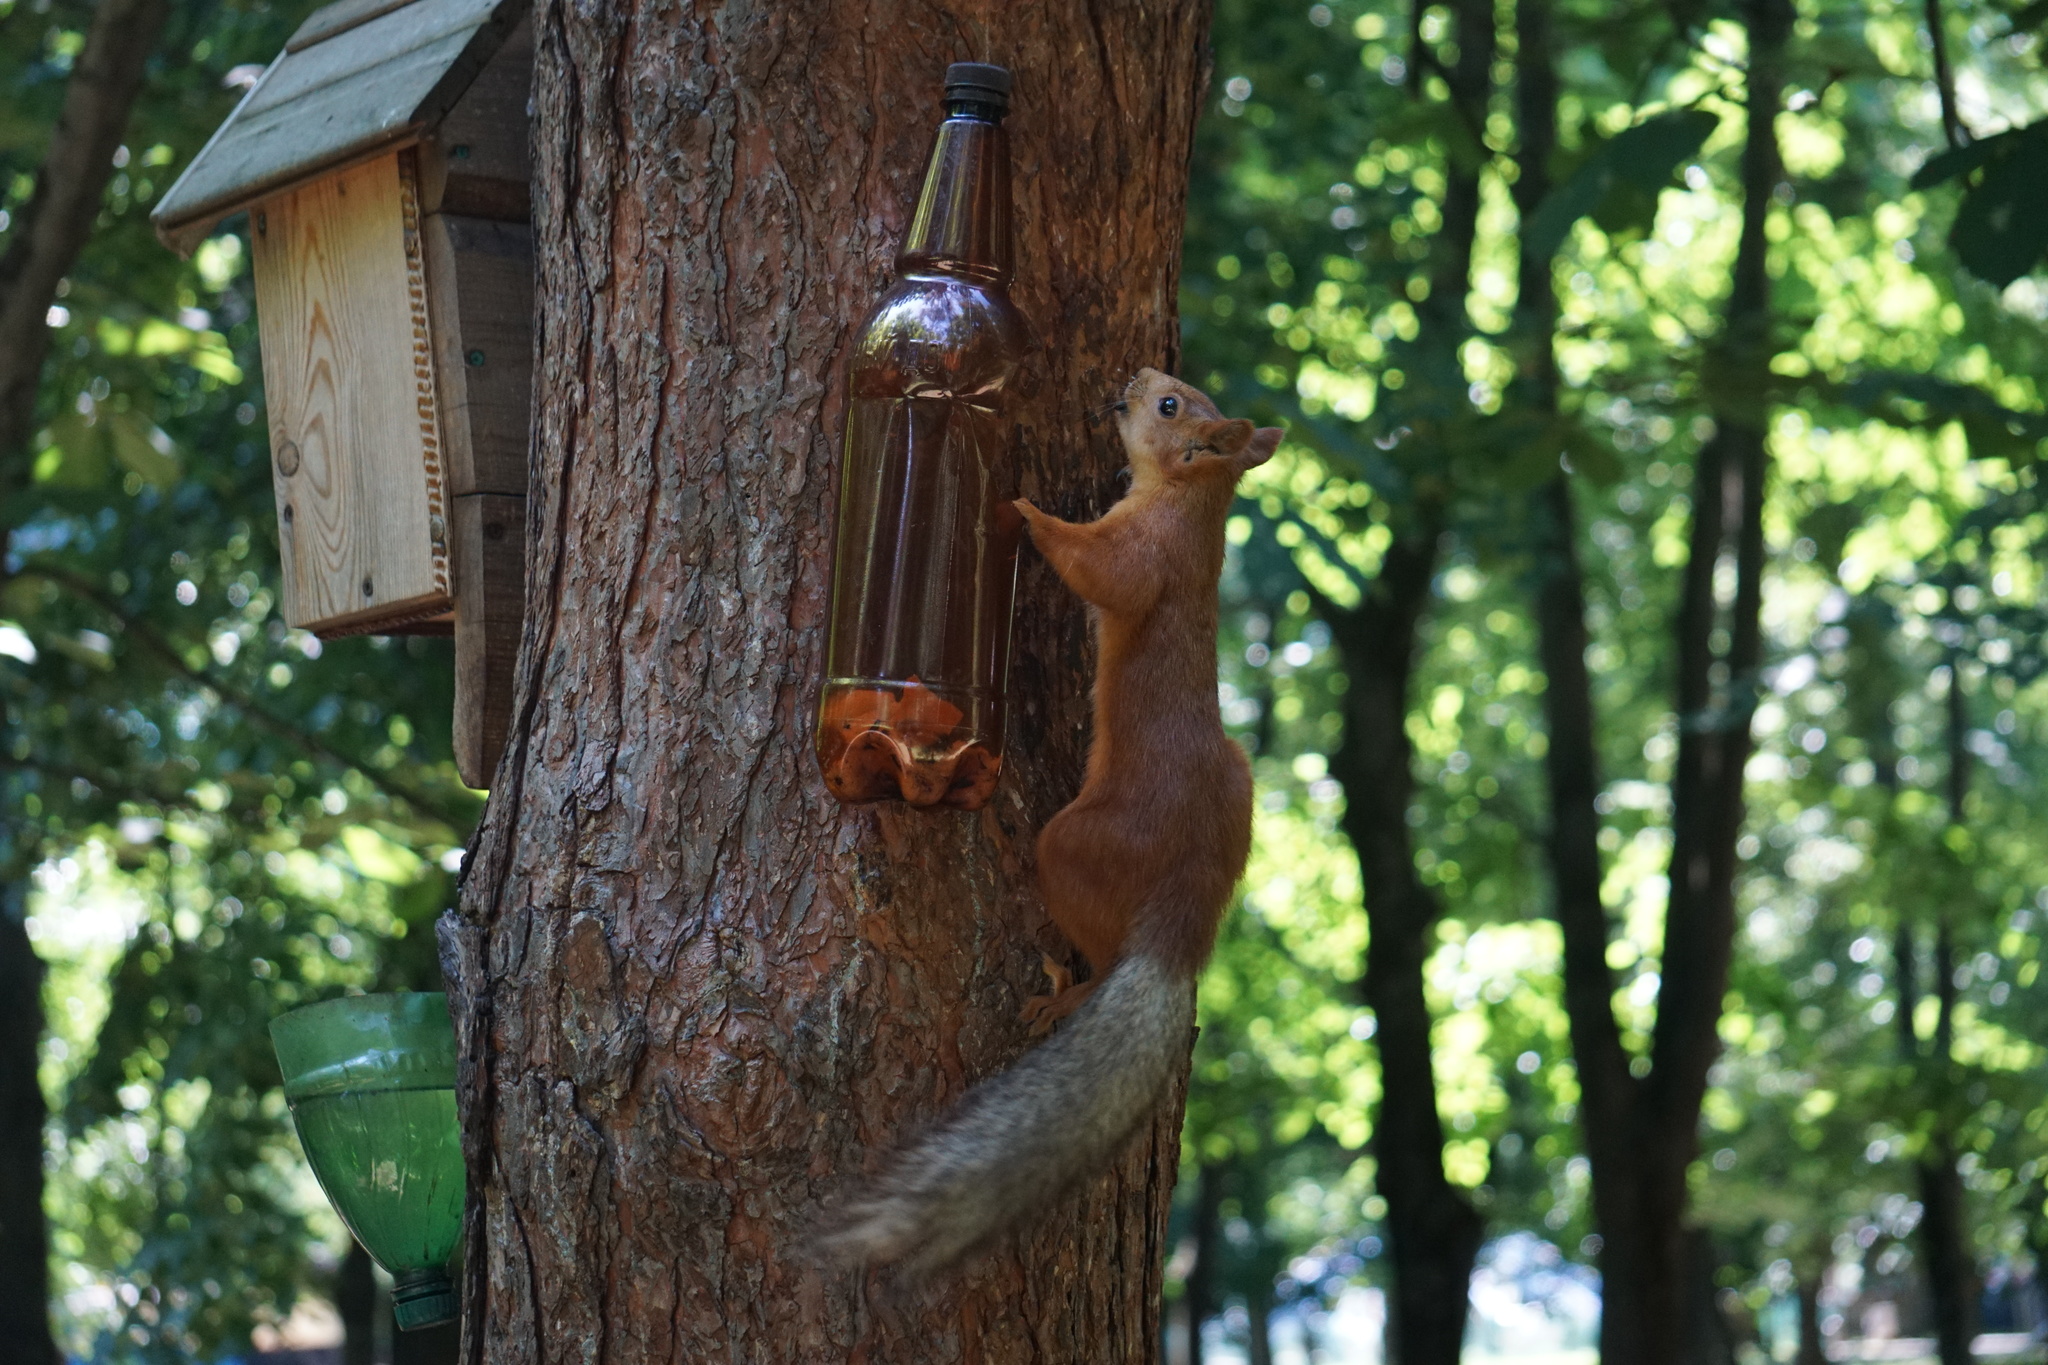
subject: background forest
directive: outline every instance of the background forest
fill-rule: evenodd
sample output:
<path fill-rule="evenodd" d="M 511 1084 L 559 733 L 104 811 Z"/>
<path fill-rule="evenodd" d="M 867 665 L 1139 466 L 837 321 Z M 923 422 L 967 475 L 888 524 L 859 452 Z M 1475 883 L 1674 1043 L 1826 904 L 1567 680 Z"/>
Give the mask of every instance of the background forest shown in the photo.
<path fill-rule="evenodd" d="M 2048 919 L 2048 698 L 2041 689 L 2048 520 L 2037 463 L 2048 440 L 2048 3 L 1474 0 L 1423 6 L 1218 0 L 1210 104 L 1195 154 L 1183 285 L 1184 373 L 1237 412 L 1290 428 L 1231 521 L 1222 671 L 1225 718 L 1255 755 L 1261 803 L 1252 871 L 1205 984 L 1168 1283 L 1174 1360 L 1314 1361 L 1452 1360 L 1644 1358 L 1643 1323 L 1683 1322 L 1690 1360 L 1872 1356 L 2021 1354 L 2048 1332 L 2048 1058 L 2040 944 Z M 380 1341 L 370 1269 L 321 1202 L 290 1133 L 263 1021 L 323 993 L 438 985 L 432 938 L 481 803 L 448 764 L 448 642 L 374 637 L 323 643 L 283 627 L 248 254 L 237 224 L 182 262 L 154 241 L 147 210 L 312 5 L 199 0 L 168 7 L 94 227 L 39 321 L 49 346 L 23 448 L 1 448 L 0 1059 L 31 1057 L 49 1116 L 0 1092 L 0 1152 L 42 1161 L 59 1344 L 80 1359 L 224 1359 L 269 1344 L 315 1300 L 339 1305 L 358 1361 Z M 37 172 L 95 11 L 73 0 L 0 0 L 0 293 L 23 290 Z"/>

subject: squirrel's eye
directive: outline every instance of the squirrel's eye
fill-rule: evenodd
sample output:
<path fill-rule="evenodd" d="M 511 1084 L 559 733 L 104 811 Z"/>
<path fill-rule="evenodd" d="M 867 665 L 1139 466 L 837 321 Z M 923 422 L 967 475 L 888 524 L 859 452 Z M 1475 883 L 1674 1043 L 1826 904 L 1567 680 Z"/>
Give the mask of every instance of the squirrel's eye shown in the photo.
<path fill-rule="evenodd" d="M 1179 405 L 1176 396 L 1166 396 L 1159 400 L 1158 409 L 1162 416 L 1173 418 L 1177 413 Z"/>

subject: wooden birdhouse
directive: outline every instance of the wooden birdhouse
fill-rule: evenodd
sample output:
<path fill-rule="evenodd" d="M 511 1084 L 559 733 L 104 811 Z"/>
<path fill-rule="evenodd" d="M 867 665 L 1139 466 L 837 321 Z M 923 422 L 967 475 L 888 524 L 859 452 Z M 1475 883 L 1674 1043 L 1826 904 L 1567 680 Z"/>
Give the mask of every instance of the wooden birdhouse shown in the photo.
<path fill-rule="evenodd" d="M 511 671 L 522 620 L 526 476 L 532 367 L 532 252 L 529 228 L 528 101 L 533 49 L 527 0 L 343 0 L 312 13 L 160 202 L 152 218 L 164 242 L 187 254 L 230 214 L 248 211 L 288 623 L 326 637 L 365 633 L 453 633 L 456 651 L 455 750 L 465 782 L 488 785 L 510 723 Z"/>

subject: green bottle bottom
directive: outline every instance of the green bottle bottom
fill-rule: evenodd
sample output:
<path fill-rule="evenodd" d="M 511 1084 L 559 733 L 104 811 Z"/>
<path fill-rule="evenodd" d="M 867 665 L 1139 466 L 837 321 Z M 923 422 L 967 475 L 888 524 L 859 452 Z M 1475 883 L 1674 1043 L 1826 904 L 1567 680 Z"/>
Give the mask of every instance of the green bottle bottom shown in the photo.
<path fill-rule="evenodd" d="M 403 1271 L 394 1277 L 393 1302 L 396 1325 L 403 1330 L 414 1330 L 455 1321 L 459 1316 L 454 1285 L 447 1272 L 439 1269 Z"/>

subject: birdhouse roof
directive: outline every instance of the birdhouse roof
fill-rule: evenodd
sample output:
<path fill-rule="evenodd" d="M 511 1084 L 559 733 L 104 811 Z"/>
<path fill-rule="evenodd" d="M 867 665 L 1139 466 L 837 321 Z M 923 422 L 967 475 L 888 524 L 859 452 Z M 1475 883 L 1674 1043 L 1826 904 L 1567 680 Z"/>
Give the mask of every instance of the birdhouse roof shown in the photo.
<path fill-rule="evenodd" d="M 222 219 L 254 202 L 340 166 L 416 140 L 447 115 L 530 6 L 530 0 L 339 0 L 311 14 L 169 190 L 151 215 L 158 234 L 172 248 L 188 254 Z"/>

